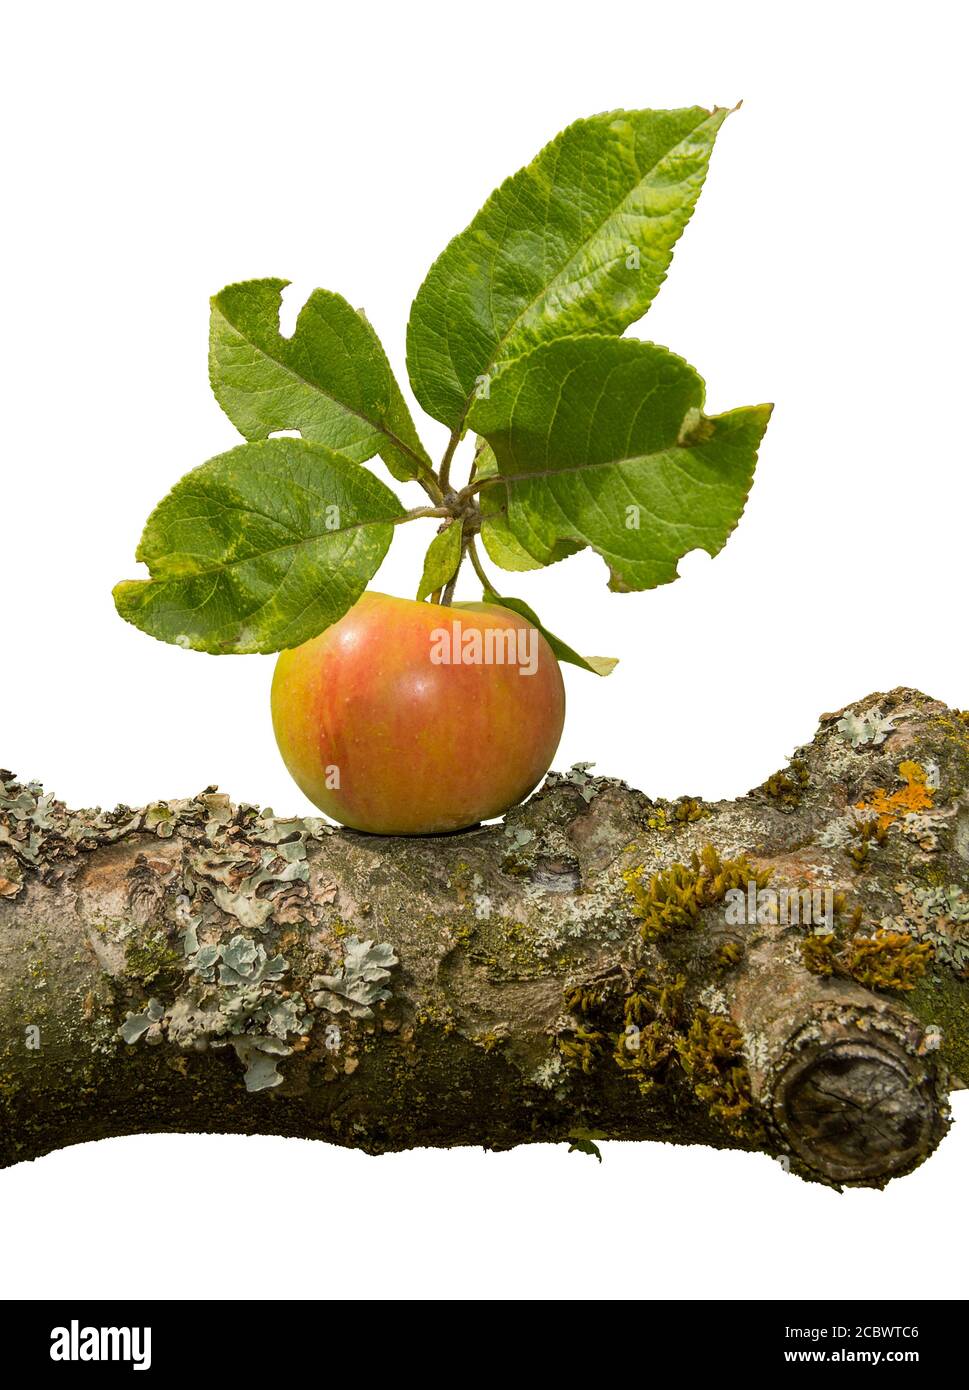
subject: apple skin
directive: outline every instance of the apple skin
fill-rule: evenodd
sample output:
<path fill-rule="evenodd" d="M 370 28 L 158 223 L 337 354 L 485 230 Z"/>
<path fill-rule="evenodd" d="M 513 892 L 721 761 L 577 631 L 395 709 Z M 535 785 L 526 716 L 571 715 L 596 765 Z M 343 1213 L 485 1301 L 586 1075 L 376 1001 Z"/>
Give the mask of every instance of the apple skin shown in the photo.
<path fill-rule="evenodd" d="M 328 816 L 349 827 L 378 834 L 415 835 L 454 831 L 502 814 L 525 797 L 547 772 L 561 737 L 565 710 L 564 685 L 558 663 L 545 639 L 517 614 L 496 605 L 465 603 L 446 606 L 401 599 L 368 590 L 344 617 L 303 646 L 280 653 L 273 678 L 272 711 L 275 736 L 287 768 L 305 795 Z M 534 674 L 526 675 L 514 664 L 434 664 L 431 659 L 435 630 L 450 629 L 456 619 L 464 632 L 494 628 L 533 631 L 538 655 Z M 339 787 L 327 786 L 327 769 L 338 769 Z"/>

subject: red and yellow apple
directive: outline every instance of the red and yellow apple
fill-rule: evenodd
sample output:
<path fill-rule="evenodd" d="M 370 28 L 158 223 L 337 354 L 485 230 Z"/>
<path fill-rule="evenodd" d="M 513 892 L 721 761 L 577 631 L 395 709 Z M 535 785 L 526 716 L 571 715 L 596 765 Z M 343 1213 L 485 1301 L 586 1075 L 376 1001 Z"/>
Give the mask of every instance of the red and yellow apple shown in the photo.
<path fill-rule="evenodd" d="M 564 685 L 557 660 L 542 635 L 520 615 L 497 605 L 466 603 L 444 606 L 366 592 L 344 617 L 309 642 L 279 655 L 271 690 L 274 731 L 283 759 L 299 787 L 325 814 L 351 828 L 382 834 L 427 834 L 457 830 L 501 814 L 523 799 L 548 771 L 564 726 Z"/>

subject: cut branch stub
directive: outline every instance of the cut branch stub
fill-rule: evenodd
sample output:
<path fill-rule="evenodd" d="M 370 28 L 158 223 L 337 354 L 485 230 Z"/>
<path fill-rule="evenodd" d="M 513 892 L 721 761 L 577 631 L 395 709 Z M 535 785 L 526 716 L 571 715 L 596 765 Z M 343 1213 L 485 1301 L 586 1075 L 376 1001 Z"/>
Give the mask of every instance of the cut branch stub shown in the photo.
<path fill-rule="evenodd" d="M 804 1025 L 787 1046 L 788 1064 L 775 1080 L 772 1097 L 772 1116 L 791 1149 L 810 1168 L 839 1183 L 881 1182 L 910 1170 L 935 1149 L 947 1129 L 948 1109 L 938 1070 L 917 1053 L 924 1031 L 903 1014 L 860 1012 L 850 1019 L 840 1009 Z"/>

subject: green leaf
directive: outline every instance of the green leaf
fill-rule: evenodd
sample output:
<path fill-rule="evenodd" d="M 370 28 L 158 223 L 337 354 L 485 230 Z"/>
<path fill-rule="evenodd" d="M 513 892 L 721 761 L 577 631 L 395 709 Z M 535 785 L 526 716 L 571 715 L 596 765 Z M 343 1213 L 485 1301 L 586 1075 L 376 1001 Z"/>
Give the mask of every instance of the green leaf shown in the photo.
<path fill-rule="evenodd" d="M 430 465 L 379 339 L 366 317 L 339 295 L 317 288 L 301 309 L 292 338 L 281 337 L 279 326 L 281 294 L 289 281 L 265 278 L 229 286 L 213 297 L 211 304 L 209 367 L 213 393 L 232 422 L 248 440 L 260 440 L 279 430 L 299 430 L 305 438 L 324 445 L 358 463 L 379 454 L 398 480 L 412 479 Z"/>
<path fill-rule="evenodd" d="M 267 653 L 302 644 L 336 621 L 355 603 L 384 558 L 393 536 L 393 522 L 404 514 L 397 497 L 369 471 L 322 446 L 291 437 L 246 444 L 212 459 L 185 476 L 159 505 L 148 520 L 135 557 L 148 566 L 151 579 L 121 582 L 113 592 L 120 616 L 157 639 L 208 653 Z"/>
<path fill-rule="evenodd" d="M 538 569 L 567 557 L 581 549 L 580 545 L 564 542 L 560 542 L 546 551 L 542 558 L 528 552 L 511 530 L 506 517 L 507 498 L 504 486 L 495 485 L 483 489 L 478 497 L 482 515 L 481 538 L 489 557 L 501 568 L 511 572 L 523 572 Z M 475 475 L 478 480 L 496 475 L 498 470 L 493 450 L 480 436 L 477 442 Z"/>
<path fill-rule="evenodd" d="M 486 390 L 494 367 L 541 343 L 568 334 L 609 331 L 619 333 L 645 313 L 665 277 L 675 243 L 690 218 L 704 180 L 716 135 L 728 111 L 693 108 L 669 111 L 616 111 L 577 121 L 542 150 L 537 157 L 494 192 L 465 231 L 454 238 L 430 270 L 415 299 L 408 328 L 407 366 L 414 391 L 424 410 L 453 429 L 462 431 L 471 402 Z"/>
<path fill-rule="evenodd" d="M 601 1152 L 596 1143 L 592 1140 L 576 1136 L 572 1136 L 569 1140 L 569 1145 L 568 1152 L 578 1152 L 595 1157 L 601 1164 L 602 1160 Z"/>
<path fill-rule="evenodd" d="M 483 592 L 484 601 L 507 608 L 523 617 L 539 631 L 548 643 L 557 659 L 577 666 L 600 676 L 608 676 L 618 663 L 618 658 L 604 657 L 583 657 L 544 627 L 533 610 L 523 600 L 499 596 L 486 588 Z"/>
<path fill-rule="evenodd" d="M 703 416 L 704 385 L 694 368 L 664 348 L 639 341 L 589 335 L 550 343 L 509 364 L 496 378 L 488 399 L 475 402 L 470 424 L 492 444 L 507 495 L 509 528 L 529 553 L 539 554 L 563 540 L 590 545 L 607 561 L 612 589 L 642 590 L 675 580 L 679 558 L 698 547 L 715 556 L 725 543 L 743 511 L 771 406 L 759 405 L 712 417 Z"/>
<path fill-rule="evenodd" d="M 451 523 L 432 540 L 426 553 L 422 577 L 416 597 L 420 601 L 445 586 L 458 569 L 462 552 L 462 526 L 457 523 Z"/>

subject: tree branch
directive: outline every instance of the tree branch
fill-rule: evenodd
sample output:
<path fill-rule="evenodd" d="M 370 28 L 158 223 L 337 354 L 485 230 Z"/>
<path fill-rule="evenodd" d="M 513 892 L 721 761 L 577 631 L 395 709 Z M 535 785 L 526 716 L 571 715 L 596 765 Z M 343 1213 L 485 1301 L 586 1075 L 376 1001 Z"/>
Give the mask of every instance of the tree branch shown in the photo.
<path fill-rule="evenodd" d="M 375 1153 L 421 1145 L 502 1147 L 579 1138 L 651 1139 L 763 1150 L 815 1181 L 880 1186 L 930 1155 L 948 1126 L 947 1095 L 969 1071 L 969 718 L 912 690 L 897 690 L 824 717 L 814 741 L 763 786 L 734 802 L 658 801 L 580 768 L 556 778 L 503 822 L 447 837 L 382 839 L 233 806 L 212 787 L 193 799 L 111 812 L 75 812 L 4 773 L 0 790 L 0 1164 L 12 1164 L 76 1142 L 140 1131 L 256 1132 L 316 1137 Z M 799 921 L 780 889 L 807 890 Z"/>

